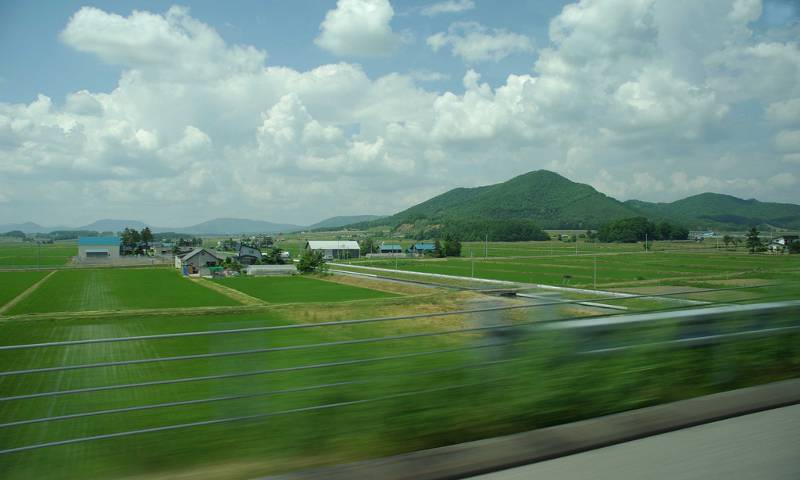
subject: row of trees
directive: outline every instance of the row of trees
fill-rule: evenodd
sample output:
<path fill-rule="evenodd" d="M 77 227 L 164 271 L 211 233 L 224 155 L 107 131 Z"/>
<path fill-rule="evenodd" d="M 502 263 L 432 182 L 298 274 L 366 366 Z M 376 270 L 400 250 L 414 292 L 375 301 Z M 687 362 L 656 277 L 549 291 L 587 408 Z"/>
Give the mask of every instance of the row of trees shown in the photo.
<path fill-rule="evenodd" d="M 487 236 L 494 241 L 533 241 L 548 240 L 549 236 L 534 221 L 522 219 L 499 219 L 461 220 L 447 219 L 437 223 L 430 223 L 424 219 L 415 223 L 414 231 L 406 237 L 421 240 L 432 238 L 441 238 L 447 233 L 457 236 L 464 241 L 483 241 Z"/>
<path fill-rule="evenodd" d="M 134 249 L 141 243 L 148 245 L 153 241 L 153 234 L 149 228 L 150 227 L 146 227 L 140 231 L 130 228 L 125 228 L 120 235 L 121 245 Z"/>
<path fill-rule="evenodd" d="M 602 225 L 597 233 L 597 239 L 602 242 L 626 242 L 631 243 L 648 240 L 684 240 L 688 239 L 689 231 L 684 227 L 664 221 L 657 224 L 643 217 L 634 217 L 615 221 Z"/>

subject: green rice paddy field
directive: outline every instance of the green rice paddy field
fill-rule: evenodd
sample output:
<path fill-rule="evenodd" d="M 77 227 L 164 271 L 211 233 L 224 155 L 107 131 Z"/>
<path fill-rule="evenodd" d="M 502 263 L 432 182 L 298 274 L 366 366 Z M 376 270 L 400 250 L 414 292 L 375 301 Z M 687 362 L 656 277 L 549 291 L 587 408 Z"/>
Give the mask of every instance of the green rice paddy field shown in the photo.
<path fill-rule="evenodd" d="M 35 283 L 43 278 L 49 272 L 41 271 L 26 271 L 24 272 L 0 272 L 0 307 L 1 307 L 16 297 Z"/>
<path fill-rule="evenodd" d="M 235 301 L 221 294 L 184 279 L 174 269 L 130 269 L 78 269 L 57 271 L 32 294 L 14 306 L 8 314 L 91 311 L 102 310 L 121 310 L 151 308 L 177 308 L 238 305 Z"/>
<path fill-rule="evenodd" d="M 332 302 L 382 298 L 388 298 L 396 295 L 390 293 L 320 280 L 303 276 L 281 277 L 257 277 L 253 278 L 241 276 L 215 280 L 219 283 L 270 303 Z"/>
<path fill-rule="evenodd" d="M 0 268 L 29 268 L 53 266 L 61 266 L 67 264 L 73 256 L 77 255 L 77 244 L 73 241 L 71 242 L 60 242 L 52 244 L 44 244 L 40 245 L 18 242 L 0 243 Z"/>
<path fill-rule="evenodd" d="M 626 285 L 701 283 L 705 280 L 729 280 L 754 278 L 781 281 L 800 281 L 800 255 L 757 255 L 716 253 L 700 253 L 644 252 L 614 255 L 590 255 L 500 259 L 468 258 L 383 260 L 360 260 L 350 263 L 355 267 L 360 265 L 394 269 L 395 265 L 401 270 L 521 282 L 592 288 L 596 284 L 598 288 Z"/>

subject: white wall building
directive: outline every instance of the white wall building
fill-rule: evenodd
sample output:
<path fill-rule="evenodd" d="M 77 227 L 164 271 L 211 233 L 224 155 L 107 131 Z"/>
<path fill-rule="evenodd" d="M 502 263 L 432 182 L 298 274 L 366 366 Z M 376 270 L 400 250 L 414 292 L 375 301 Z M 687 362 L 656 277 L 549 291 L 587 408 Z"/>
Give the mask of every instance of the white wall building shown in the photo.
<path fill-rule="evenodd" d="M 120 258 L 120 241 L 119 237 L 79 237 L 78 242 L 78 259 L 82 262 L 101 262 Z"/>
<path fill-rule="evenodd" d="M 305 248 L 314 251 L 321 251 L 326 260 L 342 260 L 352 258 L 358 258 L 360 255 L 360 248 L 358 242 L 351 240 L 319 241 L 312 240 L 307 242 Z"/>

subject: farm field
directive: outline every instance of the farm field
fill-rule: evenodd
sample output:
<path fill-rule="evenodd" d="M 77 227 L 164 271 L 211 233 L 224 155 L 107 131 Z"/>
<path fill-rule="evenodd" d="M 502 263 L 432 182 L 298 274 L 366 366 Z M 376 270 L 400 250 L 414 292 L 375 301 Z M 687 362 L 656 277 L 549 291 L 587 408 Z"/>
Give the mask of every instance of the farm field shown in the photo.
<path fill-rule="evenodd" d="M 46 276 L 50 272 L 42 271 L 30 271 L 28 272 L 0 272 L 0 307 L 1 307 L 16 297 L 32 285 Z"/>
<path fill-rule="evenodd" d="M 239 305 L 228 297 L 182 278 L 173 269 L 130 269 L 79 269 L 58 271 L 40 286 L 36 291 L 12 308 L 7 314 L 12 315 L 30 313 L 63 312 L 157 308 L 179 308 Z"/>
<path fill-rule="evenodd" d="M 549 258 L 525 258 L 503 259 L 465 258 L 427 259 L 376 260 L 368 259 L 352 261 L 351 269 L 361 265 L 383 268 L 397 268 L 401 270 L 471 277 L 483 278 L 528 283 L 536 283 L 586 288 L 593 288 L 596 280 L 596 288 L 605 288 L 644 285 L 698 284 L 707 281 L 726 281 L 740 279 L 770 279 L 784 281 L 800 281 L 800 257 L 785 255 L 781 256 L 714 253 L 689 253 L 644 252 L 616 255 L 578 256 L 562 255 Z"/>
<path fill-rule="evenodd" d="M 577 251 L 581 255 L 590 254 L 628 253 L 644 252 L 644 243 L 607 243 L 579 241 L 573 242 L 555 241 L 510 242 L 462 242 L 462 257 L 468 257 L 473 256 L 477 258 L 486 256 L 491 257 L 540 256 L 573 254 Z M 714 238 L 704 242 L 684 241 L 653 241 L 648 243 L 648 250 L 653 252 L 664 251 L 713 252 L 717 251 Z"/>
<path fill-rule="evenodd" d="M 253 419 L 64 445 L 4 455 L 0 464 L 0 475 L 5 479 L 42 478 L 57 470 L 59 478 L 151 477 L 244 478 L 431 447 L 534 428 L 796 375 L 800 351 L 797 335 L 719 347 L 713 351 L 643 351 L 612 357 L 564 356 L 567 346 L 555 338 L 532 337 L 510 349 L 482 331 L 371 342 L 375 338 L 474 327 L 478 318 L 458 315 L 338 326 L 294 328 L 208 336 L 196 336 L 0 351 L 3 372 L 114 361 L 153 359 L 146 363 L 0 376 L 0 450 L 44 442 L 237 417 L 257 416 Z M 351 303 L 335 308 L 312 304 L 276 306 L 255 313 L 203 315 L 139 316 L 121 315 L 93 318 L 67 318 L 54 321 L 16 318 L 0 322 L 0 345 L 295 325 L 496 305 L 500 299 L 489 300 L 475 293 L 443 292 L 438 296 Z M 9 424 L 26 420 L 145 406 L 152 408 L 52 420 L 46 423 Z M 115 385 L 131 385 L 120 389 L 14 399 L 10 397 Z M 157 361 L 178 356 L 214 354 L 245 350 L 251 353 L 234 356 Z M 496 313 L 490 321 L 523 321 L 523 309 Z M 176 383 L 140 384 L 203 377 Z M 212 379 L 204 377 L 247 373 L 247 375 Z M 297 410 L 322 405 L 334 405 L 321 410 Z"/>
<path fill-rule="evenodd" d="M 242 276 L 214 280 L 219 283 L 270 303 L 336 302 L 345 301 L 384 298 L 395 296 L 391 293 L 321 280 L 314 278 L 298 276 L 284 277 L 250 277 Z"/>
<path fill-rule="evenodd" d="M 0 243 L 0 268 L 34 268 L 40 266 L 59 266 L 67 264 L 73 256 L 77 255 L 77 246 L 75 242 L 60 242 L 52 244 L 44 244 L 40 245 L 18 242 L 11 242 L 7 243 Z"/>

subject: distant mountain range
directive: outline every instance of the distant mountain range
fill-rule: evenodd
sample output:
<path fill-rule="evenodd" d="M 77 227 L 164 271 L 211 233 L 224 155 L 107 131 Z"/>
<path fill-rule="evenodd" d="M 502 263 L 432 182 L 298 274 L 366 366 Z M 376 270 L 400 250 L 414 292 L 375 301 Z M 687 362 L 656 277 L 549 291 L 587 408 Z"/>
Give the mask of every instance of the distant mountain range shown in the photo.
<path fill-rule="evenodd" d="M 163 232 L 171 232 L 189 234 L 229 235 L 244 234 L 265 233 L 269 234 L 285 233 L 323 228 L 332 228 L 356 222 L 376 219 L 382 217 L 374 215 L 361 215 L 359 216 L 341 216 L 329 218 L 310 226 L 303 226 L 291 224 L 276 223 L 258 220 L 230 218 L 219 218 L 186 227 L 163 227 L 153 226 L 139 220 L 109 219 L 101 219 L 86 225 L 75 227 L 60 226 L 54 227 L 42 226 L 32 222 L 13 224 L 0 224 L 0 233 L 18 230 L 29 234 L 38 233 L 47 233 L 60 230 L 79 231 L 119 232 L 127 228 L 133 228 L 139 230 L 149 226 L 154 233 Z"/>
<path fill-rule="evenodd" d="M 642 216 L 657 220 L 668 220 L 692 229 L 716 228 L 741 230 L 752 226 L 800 229 L 800 205 L 743 200 L 732 196 L 713 193 L 704 193 L 670 203 L 655 203 L 632 200 L 621 202 L 600 192 L 588 185 L 574 182 L 554 172 L 539 169 L 497 184 L 471 188 L 456 188 L 391 216 L 347 226 L 353 228 L 387 227 L 406 233 L 415 232 L 424 234 L 427 229 L 434 230 L 451 223 L 485 220 L 512 219 L 532 220 L 543 229 L 594 229 L 610 221 L 631 217 Z"/>
<path fill-rule="evenodd" d="M 220 218 L 186 227 L 150 227 L 155 232 L 230 235 L 250 233 L 286 233 L 310 230 L 330 230 L 343 227 L 356 228 L 386 227 L 402 233 L 423 234 L 442 230 L 449 223 L 508 220 L 529 220 L 546 229 L 595 229 L 607 222 L 624 218 L 643 216 L 657 221 L 668 220 L 694 230 L 713 228 L 717 229 L 740 230 L 755 226 L 762 228 L 800 229 L 800 205 L 746 200 L 724 194 L 704 193 L 668 203 L 657 203 L 634 200 L 621 202 L 600 192 L 588 185 L 574 182 L 554 172 L 539 169 L 497 184 L 470 188 L 457 188 L 390 216 L 361 215 L 332 217 L 309 226 L 303 226 L 248 219 Z M 0 225 L 0 232 L 19 230 L 29 233 L 44 233 L 56 230 L 120 231 L 127 227 L 141 229 L 148 225 L 140 221 L 103 219 L 81 227 L 45 227 L 32 223 Z"/>
<path fill-rule="evenodd" d="M 707 225 L 720 228 L 737 228 L 754 226 L 765 227 L 774 227 L 792 229 L 800 229 L 800 205 L 781 203 L 763 202 L 753 199 L 744 200 L 733 196 L 714 193 L 704 193 L 669 203 L 654 203 L 635 200 L 626 201 L 625 204 L 639 211 L 652 218 L 666 218 L 688 225 Z"/>

